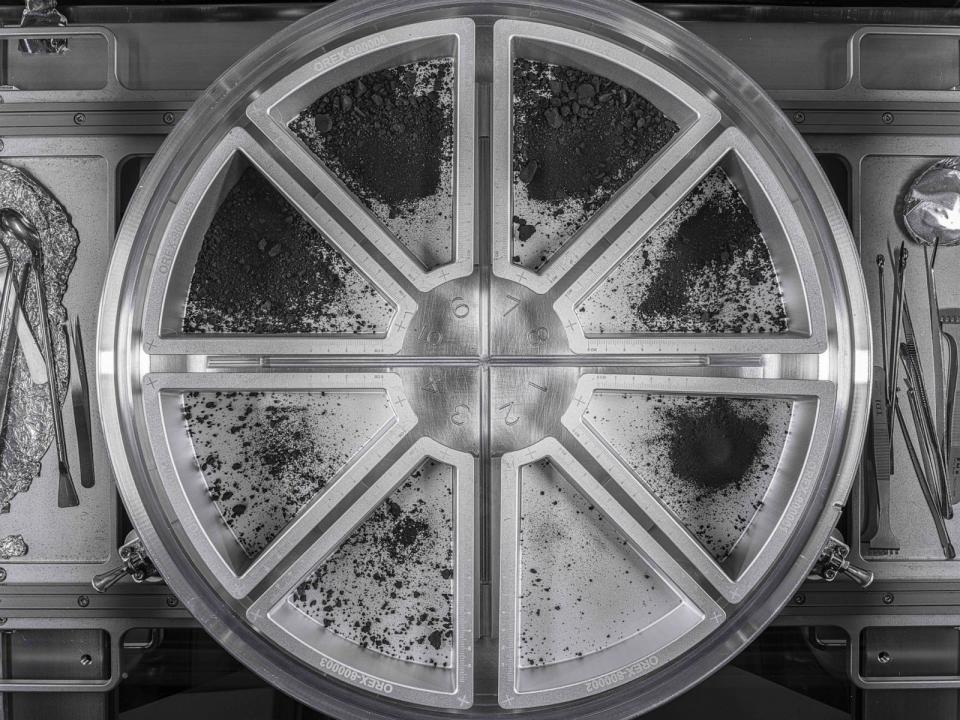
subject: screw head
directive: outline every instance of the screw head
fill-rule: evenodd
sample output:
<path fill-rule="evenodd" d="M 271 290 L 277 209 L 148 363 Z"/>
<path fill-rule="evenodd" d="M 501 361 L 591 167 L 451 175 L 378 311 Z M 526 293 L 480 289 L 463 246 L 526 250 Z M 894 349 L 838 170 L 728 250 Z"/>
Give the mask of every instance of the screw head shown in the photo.
<path fill-rule="evenodd" d="M 174 113 L 168 111 L 163 114 L 162 119 L 163 123 L 167 125 L 171 125 L 174 123 L 175 119 Z"/>
<path fill-rule="evenodd" d="M 93 658 L 88 654 L 83 654 L 80 658 L 80 664 L 84 666 L 90 666 L 93 662 Z"/>
<path fill-rule="evenodd" d="M 877 659 L 879 663 L 884 664 L 889 663 L 892 659 L 891 655 L 886 651 L 882 651 L 878 653 Z"/>
<path fill-rule="evenodd" d="M 81 125 L 85 123 L 86 117 L 84 113 L 80 112 L 75 114 L 73 120 L 76 125 Z"/>
<path fill-rule="evenodd" d="M 881 114 L 881 119 L 884 124 L 892 124 L 894 121 L 894 115 L 890 112 L 885 112 Z"/>
<path fill-rule="evenodd" d="M 796 594 L 793 599 L 793 603 L 797 605 L 803 605 L 806 600 L 805 594 L 801 592 Z"/>
<path fill-rule="evenodd" d="M 77 603 L 79 607 L 84 608 L 88 607 L 90 603 L 89 597 L 85 595 L 80 595 L 77 599 Z"/>
<path fill-rule="evenodd" d="M 0 582 L 4 582 L 7 578 L 7 572 L 5 568 L 0 567 Z"/>
<path fill-rule="evenodd" d="M 887 605 L 894 603 L 894 594 L 887 592 L 882 595 L 882 602 Z"/>
<path fill-rule="evenodd" d="M 179 601 L 177 597 L 172 595 L 167 595 L 166 602 L 167 606 L 172 608 L 179 606 Z"/>
<path fill-rule="evenodd" d="M 796 111 L 793 115 L 793 119 L 795 123 L 800 124 L 805 122 L 805 113 L 801 111 Z"/>
<path fill-rule="evenodd" d="M 0 617 L 0 626 L 5 625 L 8 619 L 9 618 L 4 617 Z"/>

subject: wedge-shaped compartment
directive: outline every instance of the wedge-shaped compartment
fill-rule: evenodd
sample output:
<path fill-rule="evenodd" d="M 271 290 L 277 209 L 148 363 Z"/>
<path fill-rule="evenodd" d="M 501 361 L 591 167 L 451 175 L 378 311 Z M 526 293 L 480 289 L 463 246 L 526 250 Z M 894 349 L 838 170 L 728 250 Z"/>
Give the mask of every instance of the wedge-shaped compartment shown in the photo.
<path fill-rule="evenodd" d="M 687 168 L 671 187 L 654 201 L 555 302 L 554 308 L 562 320 L 571 348 L 577 353 L 822 352 L 827 346 L 824 300 L 804 222 L 768 164 L 739 131 L 728 130 Z"/>
<path fill-rule="evenodd" d="M 591 695 L 653 671 L 704 638 L 724 620 L 724 612 L 555 438 L 547 438 L 524 450 L 505 454 L 501 462 L 501 488 L 500 705 L 509 709 L 551 704 Z"/>
<path fill-rule="evenodd" d="M 719 112 L 705 98 L 648 57 L 582 33 L 525 21 L 501 20 L 494 25 L 493 150 L 494 273 L 544 294 L 600 240 L 719 122 Z"/>
<path fill-rule="evenodd" d="M 826 451 L 835 399 L 833 384 L 810 380 L 769 380 L 734 378 L 694 378 L 612 374 L 582 376 L 562 423 L 636 503 L 728 600 L 738 603 L 778 558 L 816 484 L 820 460 Z"/>
<path fill-rule="evenodd" d="M 322 354 L 336 353 L 379 354 L 399 351 L 406 326 L 417 311 L 416 303 L 384 269 L 318 205 L 305 189 L 242 130 L 233 130 L 207 159 L 176 204 L 156 260 L 160 271 L 153 276 L 145 309 L 145 347 L 152 353 L 279 353 Z"/>
<path fill-rule="evenodd" d="M 299 542 L 329 514 L 418 422 L 405 399 L 399 376 L 384 373 L 264 374 L 231 373 L 215 374 L 149 374 L 145 379 L 145 412 L 159 473 L 168 480 L 164 488 L 176 519 L 190 543 L 228 593 L 242 599 L 292 552 Z"/>
<path fill-rule="evenodd" d="M 372 692 L 434 707 L 467 708 L 472 704 L 473 548 L 474 457 L 448 448 L 431 439 L 421 438 L 366 490 L 348 510 L 249 607 L 248 617 L 254 626 L 319 671 Z"/>
<path fill-rule="evenodd" d="M 360 43 L 331 50 L 276 84 L 248 107 L 248 116 L 291 161 L 304 170 L 332 207 L 343 213 L 368 241 L 384 254 L 417 289 L 425 292 L 449 280 L 471 275 L 474 252 L 475 54 L 473 21 L 464 18 L 419 24 L 388 30 Z"/>

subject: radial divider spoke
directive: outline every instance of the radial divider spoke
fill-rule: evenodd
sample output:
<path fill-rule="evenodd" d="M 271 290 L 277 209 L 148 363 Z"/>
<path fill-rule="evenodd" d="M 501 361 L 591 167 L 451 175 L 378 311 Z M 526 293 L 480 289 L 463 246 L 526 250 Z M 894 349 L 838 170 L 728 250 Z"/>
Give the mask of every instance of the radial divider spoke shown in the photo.
<path fill-rule="evenodd" d="M 163 485 L 177 521 L 204 562 L 231 597 L 243 598 L 286 557 L 289 552 L 339 504 L 418 423 L 405 397 L 400 378 L 393 373 L 219 373 L 151 374 L 144 377 L 144 414 L 159 475 L 167 480 Z M 283 488 L 256 488 L 258 474 L 246 466 L 260 462 L 271 480 L 290 484 L 280 504 L 290 495 L 299 507 L 257 505 Z M 310 451 L 322 441 L 331 446 L 324 453 L 322 470 L 334 473 L 331 477 L 314 478 L 315 467 L 298 467 L 297 462 L 313 463 L 319 459 Z M 325 417 L 331 418 L 331 434 L 335 428 L 345 437 L 313 437 Z M 304 441 L 291 450 L 286 435 L 296 435 Z M 312 497 L 303 494 L 308 479 L 317 485 Z M 306 448 L 307 458 L 296 458 L 296 448 Z"/>
<path fill-rule="evenodd" d="M 733 604 L 742 600 L 777 560 L 817 485 L 817 473 L 827 448 L 836 398 L 834 385 L 824 381 L 754 378 L 590 374 L 580 377 L 571 403 L 561 421 L 564 428 L 588 451 L 631 502 L 647 516 L 718 593 Z M 737 444 L 756 441 L 756 454 L 741 461 L 743 478 L 706 479 L 718 485 L 704 486 L 676 473 L 677 462 L 733 464 L 732 451 L 720 440 L 727 428 L 714 425 L 741 422 L 744 435 Z M 663 427 L 668 420 L 692 435 L 677 441 L 689 445 L 674 452 Z M 706 453 L 697 461 L 695 452 Z"/>
<path fill-rule="evenodd" d="M 803 221 L 771 168 L 753 145 L 737 129 L 728 129 L 703 152 L 607 247 L 596 261 L 579 275 L 557 298 L 553 305 L 573 352 L 587 354 L 706 353 L 822 353 L 827 347 L 826 319 L 823 293 L 816 273 L 805 270 L 816 266 Z M 745 197 L 761 231 L 782 292 L 787 329 L 783 332 L 724 333 L 692 332 L 625 332 L 619 329 L 587 328 L 591 316 L 588 302 L 616 272 L 623 270 L 628 258 L 638 251 L 642 241 L 662 224 L 673 210 L 717 166 L 736 179 L 735 188 Z M 609 308 L 604 311 L 612 322 L 622 322 L 630 310 L 625 304 L 622 312 Z M 612 295 L 623 297 L 621 288 Z"/>
<path fill-rule="evenodd" d="M 270 584 L 262 595 L 254 599 L 246 615 L 254 627 L 298 656 L 302 661 L 341 680 L 390 697 L 434 707 L 467 708 L 473 703 L 473 589 L 474 535 L 473 482 L 476 460 L 469 454 L 453 450 L 427 437 L 417 440 L 387 471 L 375 479 L 363 495 L 340 516 L 307 551 L 288 565 L 278 579 Z M 446 666 L 420 661 L 400 659 L 391 653 L 349 641 L 337 634 L 335 624 L 325 625 L 309 616 L 303 607 L 310 602 L 304 597 L 298 606 L 295 601 L 305 582 L 314 577 L 319 578 L 317 587 L 323 591 L 323 578 L 314 575 L 353 535 L 409 479 L 415 484 L 424 464 L 429 461 L 450 468 L 452 487 L 453 592 L 450 601 L 450 658 Z M 397 517 L 403 510 L 390 504 L 388 511 Z M 418 588 L 405 587 L 397 591 L 400 596 Z M 432 646 L 439 647 L 440 639 L 428 639 Z M 400 582 L 411 581 L 412 577 L 397 577 Z M 369 573 L 378 573 L 378 568 L 370 567 Z M 384 547 L 383 558 L 391 548 Z M 423 593 L 434 588 L 423 587 Z"/>
<path fill-rule="evenodd" d="M 153 274 L 146 301 L 143 346 L 148 353 L 167 354 L 351 354 L 359 355 L 393 353 L 401 347 L 405 333 L 417 311 L 417 303 L 386 268 L 380 266 L 311 196 L 307 188 L 293 178 L 245 131 L 235 128 L 208 157 L 172 210 L 172 215 L 155 262 L 160 272 Z M 294 335 L 271 335 L 182 332 L 183 318 L 195 266 L 207 227 L 216 212 L 219 199 L 213 189 L 223 185 L 232 163 L 240 159 L 250 164 L 266 177 L 285 198 L 322 233 L 362 279 L 368 289 L 362 297 L 381 318 L 385 327 L 353 333 L 306 333 Z"/>
<path fill-rule="evenodd" d="M 501 465 L 500 658 L 499 702 L 504 708 L 513 709 L 569 701 L 601 692 L 649 673 L 702 640 L 725 620 L 724 611 L 556 439 L 550 437 L 522 450 L 504 454 Z"/>
<path fill-rule="evenodd" d="M 493 133 L 492 137 L 493 157 L 493 270 L 496 275 L 517 282 L 540 294 L 545 293 L 567 273 L 621 220 L 717 126 L 721 115 L 715 106 L 680 79 L 649 59 L 618 45 L 573 30 L 520 20 L 499 20 L 494 27 Z M 680 126 L 677 135 L 663 148 L 565 243 L 539 272 L 514 263 L 513 228 L 515 180 L 513 162 L 513 63 L 519 57 L 565 64 L 599 74 L 637 91 Z"/>
<path fill-rule="evenodd" d="M 475 87 L 476 53 L 474 22 L 466 17 L 410 25 L 385 31 L 377 35 L 374 42 L 367 40 L 330 51 L 286 77 L 256 99 L 247 109 L 248 118 L 296 167 L 304 169 L 324 199 L 345 216 L 369 242 L 376 246 L 419 291 L 426 292 L 452 279 L 471 275 L 474 263 Z M 430 59 L 452 55 L 455 61 L 454 106 L 454 176 L 452 261 L 429 269 L 397 240 L 385 226 L 289 129 L 288 124 L 305 108 L 325 93 L 342 84 L 345 77 L 358 77 L 381 69 L 394 67 L 420 59 Z M 420 128 L 408 128 L 407 132 L 419 132 Z"/>

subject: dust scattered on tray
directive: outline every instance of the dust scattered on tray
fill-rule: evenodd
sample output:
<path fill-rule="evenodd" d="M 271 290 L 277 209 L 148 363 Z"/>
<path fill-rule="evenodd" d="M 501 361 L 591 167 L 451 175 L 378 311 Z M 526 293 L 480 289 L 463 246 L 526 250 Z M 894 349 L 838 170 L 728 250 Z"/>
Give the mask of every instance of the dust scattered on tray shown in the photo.
<path fill-rule="evenodd" d="M 43 282 L 46 290 L 49 320 L 53 338 L 58 396 L 62 404 L 69 388 L 68 344 L 63 325 L 67 318 L 63 300 L 75 261 L 79 238 L 66 211 L 42 186 L 21 170 L 0 163 L 0 204 L 21 213 L 39 229 L 45 262 Z M 53 441 L 52 417 L 48 390 L 45 384 L 33 384 L 22 350 L 18 347 L 15 354 L 0 456 L 0 512 L 8 512 L 16 495 L 28 490 L 41 469 L 41 461 Z M 34 275 L 31 270 L 22 289 L 25 310 L 35 337 L 41 338 L 39 302 Z M 2 237 L 9 247 L 16 275 L 32 259 L 29 250 L 8 232 Z"/>
<path fill-rule="evenodd" d="M 385 392 L 318 391 L 309 393 L 208 391 L 182 394 L 183 413 L 199 466 L 211 498 L 247 556 L 254 558 L 285 528 L 311 499 L 328 487 L 355 455 L 395 416 Z"/>
<path fill-rule="evenodd" d="M 695 535 L 717 562 L 724 562 L 756 515 L 763 510 L 763 500 L 784 449 L 792 413 L 792 400 L 752 399 L 664 394 L 597 392 L 588 404 L 583 418 L 638 475 L 656 497 Z"/>
<path fill-rule="evenodd" d="M 782 333 L 788 329 L 782 291 L 764 239 L 747 204 L 721 167 L 711 171 L 652 232 L 645 236 L 578 308 L 581 325 L 588 336 L 606 333 L 664 333 L 681 332 L 722 334 Z"/>
<path fill-rule="evenodd" d="M 297 211 L 265 177 L 251 166 L 246 169 L 226 196 L 206 232 L 194 272 L 185 311 L 183 328 L 186 333 L 333 334 L 385 334 L 396 310 L 387 299 L 345 259 L 330 241 Z"/>
<path fill-rule="evenodd" d="M 513 263 L 534 270 L 541 268 L 568 240 L 678 132 L 678 126 L 640 94 L 606 78 L 561 65 L 518 58 L 513 66 Z"/>
<path fill-rule="evenodd" d="M 588 500 L 575 490 L 548 459 L 522 467 L 520 538 L 521 565 L 520 662 L 522 666 L 543 666 L 596 653 L 634 635 L 662 617 L 679 604 L 680 598 L 620 536 L 610 521 Z"/>
<path fill-rule="evenodd" d="M 294 591 L 290 601 L 297 608 L 319 622 L 328 630 L 363 648 L 373 650 L 393 658 L 434 667 L 450 667 L 453 658 L 454 634 L 452 607 L 454 584 L 452 467 L 429 460 L 405 480 L 402 484 L 324 563 L 314 574 Z"/>
<path fill-rule="evenodd" d="M 378 217 L 388 230 L 428 269 L 453 261 L 453 158 L 454 60 L 450 58 L 420 61 L 372 73 L 331 90 L 309 106 L 289 123 L 290 130 Z"/>

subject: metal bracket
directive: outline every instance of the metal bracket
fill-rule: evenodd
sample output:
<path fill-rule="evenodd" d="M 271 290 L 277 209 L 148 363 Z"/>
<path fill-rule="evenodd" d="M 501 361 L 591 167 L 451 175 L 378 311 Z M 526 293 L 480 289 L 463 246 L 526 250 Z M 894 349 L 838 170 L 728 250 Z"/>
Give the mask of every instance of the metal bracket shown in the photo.
<path fill-rule="evenodd" d="M 92 587 L 99 593 L 104 593 L 121 579 L 129 575 L 137 584 L 162 582 L 162 578 L 147 554 L 144 546 L 136 531 L 132 531 L 127 535 L 125 543 L 118 549 L 122 564 L 110 570 L 95 576 L 91 582 Z"/>
<path fill-rule="evenodd" d="M 814 579 L 821 579 L 832 583 L 842 572 L 863 588 L 870 586 L 874 579 L 874 575 L 871 571 L 852 565 L 848 559 L 850 548 L 842 539 L 838 531 L 834 529 L 831 533 L 818 558 L 811 573 L 810 577 Z"/>

